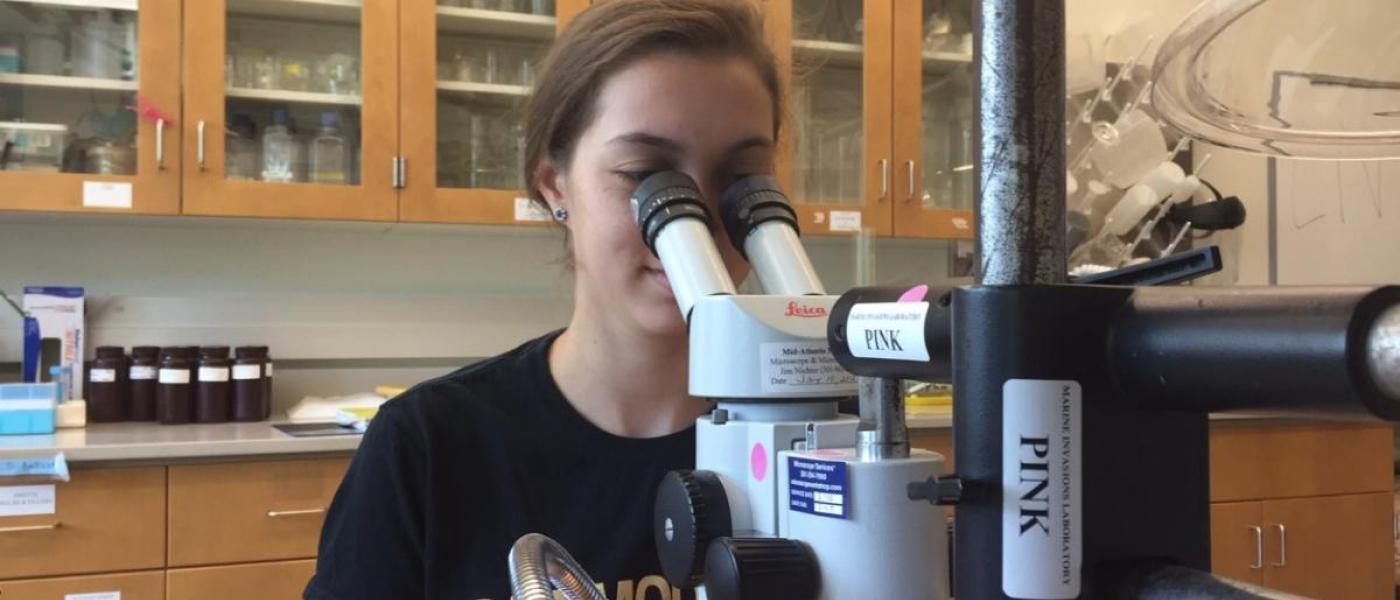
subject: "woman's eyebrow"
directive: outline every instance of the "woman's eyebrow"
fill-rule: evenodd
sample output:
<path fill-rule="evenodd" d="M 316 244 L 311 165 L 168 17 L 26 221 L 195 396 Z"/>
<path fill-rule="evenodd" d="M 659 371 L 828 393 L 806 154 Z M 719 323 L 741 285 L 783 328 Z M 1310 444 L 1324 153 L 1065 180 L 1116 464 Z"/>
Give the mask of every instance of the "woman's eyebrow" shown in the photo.
<path fill-rule="evenodd" d="M 609 145 L 618 144 L 647 146 L 671 152 L 679 152 L 684 150 L 684 144 L 676 140 L 644 132 L 638 131 L 617 135 L 605 143 Z M 740 140 L 729 147 L 725 153 L 732 153 L 751 148 L 771 148 L 774 144 L 770 138 L 763 136 L 754 136 Z"/>

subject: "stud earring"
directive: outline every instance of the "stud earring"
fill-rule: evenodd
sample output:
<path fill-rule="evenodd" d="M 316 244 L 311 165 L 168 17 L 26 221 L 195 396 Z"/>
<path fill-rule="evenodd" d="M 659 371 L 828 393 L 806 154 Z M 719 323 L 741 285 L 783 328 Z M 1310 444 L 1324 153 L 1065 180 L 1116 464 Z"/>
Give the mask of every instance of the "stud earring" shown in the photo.
<path fill-rule="evenodd" d="M 558 222 L 562 223 L 566 221 L 568 217 L 568 211 L 564 208 L 560 207 L 555 209 L 552 214 L 554 219 Z"/>

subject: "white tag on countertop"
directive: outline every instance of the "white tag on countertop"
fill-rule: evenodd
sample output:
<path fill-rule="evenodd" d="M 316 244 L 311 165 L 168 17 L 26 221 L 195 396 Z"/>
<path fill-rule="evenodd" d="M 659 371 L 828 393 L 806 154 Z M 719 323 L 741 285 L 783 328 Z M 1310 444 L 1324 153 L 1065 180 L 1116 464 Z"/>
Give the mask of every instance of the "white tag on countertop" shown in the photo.
<path fill-rule="evenodd" d="M 541 208 L 528 197 L 518 197 L 514 199 L 514 217 L 515 221 L 541 222 L 550 220 L 550 216 L 549 212 Z"/>
<path fill-rule="evenodd" d="M 83 206 L 91 208 L 105 208 L 128 209 L 132 208 L 132 184 L 121 182 L 104 182 L 84 181 L 83 186 Z"/>
<path fill-rule="evenodd" d="M 41 485 L 0 486 L 0 517 L 43 515 L 53 515 L 56 510 L 56 486 L 52 484 L 39 484 Z"/>
<path fill-rule="evenodd" d="M 829 212 L 829 225 L 830 231 L 853 232 L 857 232 L 861 231 L 862 217 L 861 211 L 843 211 L 833 210 Z"/>

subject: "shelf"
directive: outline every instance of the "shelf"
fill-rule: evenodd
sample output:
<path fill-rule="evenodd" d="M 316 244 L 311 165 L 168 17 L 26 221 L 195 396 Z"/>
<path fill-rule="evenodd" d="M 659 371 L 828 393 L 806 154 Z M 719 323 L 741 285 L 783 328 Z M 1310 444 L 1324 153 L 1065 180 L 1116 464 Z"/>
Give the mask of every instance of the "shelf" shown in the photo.
<path fill-rule="evenodd" d="M 92 90 L 126 92 L 133 92 L 138 90 L 139 86 L 138 82 L 112 79 L 16 73 L 0 73 L 0 85 L 5 84 L 32 87 L 81 90 Z"/>
<path fill-rule="evenodd" d="M 343 106 L 361 106 L 362 98 L 358 96 L 323 93 L 245 88 L 226 88 L 226 97 L 231 98 L 298 104 L 334 105 Z"/>
<path fill-rule="evenodd" d="M 357 24 L 361 21 L 362 9 L 360 0 L 228 0 L 228 9 L 231 14 L 329 23 Z"/>
<path fill-rule="evenodd" d="M 824 41 L 818 40 L 794 40 L 792 44 L 794 55 L 804 60 L 813 61 L 819 66 L 832 66 L 850 68 L 860 68 L 863 64 L 863 48 L 860 44 Z"/>
<path fill-rule="evenodd" d="M 0 4 L 27 4 L 41 6 L 84 9 L 107 9 L 136 12 L 138 8 L 138 0 L 0 0 Z"/>
<path fill-rule="evenodd" d="M 493 96 L 513 98 L 524 98 L 530 94 L 531 88 L 524 86 L 456 81 L 437 81 L 437 89 L 440 91 L 460 94 Z"/>
<path fill-rule="evenodd" d="M 936 73 L 946 73 L 972 63 L 972 55 L 953 52 L 923 52 L 923 67 L 925 72 Z"/>
<path fill-rule="evenodd" d="M 438 6 L 436 10 L 438 29 L 444 32 L 542 40 L 550 40 L 554 38 L 558 21 L 553 16 L 445 6 Z"/>

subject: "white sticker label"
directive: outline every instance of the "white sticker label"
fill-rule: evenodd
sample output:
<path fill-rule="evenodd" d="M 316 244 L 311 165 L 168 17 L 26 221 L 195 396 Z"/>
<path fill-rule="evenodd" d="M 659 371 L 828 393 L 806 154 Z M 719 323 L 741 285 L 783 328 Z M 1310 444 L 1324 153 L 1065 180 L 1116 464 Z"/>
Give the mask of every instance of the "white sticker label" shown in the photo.
<path fill-rule="evenodd" d="M 121 600 L 121 591 L 111 591 L 109 592 L 79 593 L 80 594 L 66 594 L 63 600 Z"/>
<path fill-rule="evenodd" d="M 43 515 L 53 515 L 56 510 L 56 489 L 54 484 L 41 484 L 43 485 L 0 486 L 0 517 Z"/>
<path fill-rule="evenodd" d="M 149 380 L 157 378 L 157 368 L 150 366 L 132 366 L 130 370 L 130 378 L 133 380 Z"/>
<path fill-rule="evenodd" d="M 232 368 L 232 378 L 235 380 L 252 380 L 261 378 L 261 367 L 257 364 L 246 364 L 244 365 L 234 365 Z"/>
<path fill-rule="evenodd" d="M 83 207 L 128 209 L 132 208 L 132 184 L 119 182 L 102 182 L 84 181 L 83 186 Z"/>
<path fill-rule="evenodd" d="M 159 383 L 166 384 L 188 384 L 190 381 L 190 372 L 186 369 L 159 369 Z"/>
<path fill-rule="evenodd" d="M 926 362 L 929 358 L 925 338 L 925 322 L 929 306 L 929 302 L 885 302 L 855 304 L 847 318 L 847 342 L 849 350 L 855 357 Z"/>
<path fill-rule="evenodd" d="M 228 382 L 230 374 L 230 369 L 226 367 L 200 367 L 198 370 L 198 380 L 202 382 Z"/>
<path fill-rule="evenodd" d="M 273 365 L 270 361 L 264 364 L 264 370 L 266 378 L 271 378 L 273 375 Z"/>
<path fill-rule="evenodd" d="M 550 220 L 550 213 L 527 197 L 518 197 L 514 199 L 514 219 L 517 221 L 533 221 L 537 222 Z"/>
<path fill-rule="evenodd" d="M 89 382 L 94 383 L 110 383 L 116 381 L 116 369 L 96 368 L 90 369 Z"/>
<path fill-rule="evenodd" d="M 1065 600 L 1080 597 L 1080 573 L 1082 561 L 1081 475 L 1081 428 L 1082 394 L 1080 385 L 1074 381 L 1032 380 L 1012 379 L 1003 385 L 1002 568 L 1002 590 L 1008 597 L 1032 600 Z"/>
<path fill-rule="evenodd" d="M 959 217 L 955 217 L 951 221 L 955 229 L 962 230 L 969 230 L 971 227 L 970 222 L 965 218 Z"/>
<path fill-rule="evenodd" d="M 804 392 L 841 393 L 851 393 L 855 385 L 855 377 L 840 366 L 832 356 L 826 343 L 821 341 L 805 342 L 773 342 L 761 344 L 760 362 L 761 387 L 765 393 Z"/>
<path fill-rule="evenodd" d="M 862 214 L 860 211 L 844 211 L 832 210 L 830 213 L 829 223 L 830 231 L 857 232 L 861 230 Z"/>

